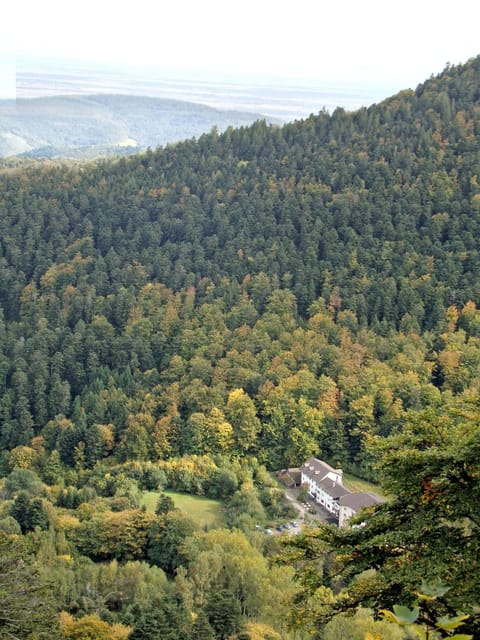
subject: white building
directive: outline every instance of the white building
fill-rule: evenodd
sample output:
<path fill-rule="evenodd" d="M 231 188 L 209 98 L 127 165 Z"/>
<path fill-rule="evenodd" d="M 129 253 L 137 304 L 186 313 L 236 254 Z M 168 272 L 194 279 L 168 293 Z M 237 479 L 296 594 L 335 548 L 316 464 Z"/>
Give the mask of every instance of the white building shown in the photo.
<path fill-rule="evenodd" d="M 326 463 L 315 458 L 309 458 L 300 468 L 302 485 L 307 485 L 310 497 L 326 510 L 339 520 L 339 528 L 347 527 L 347 521 L 362 509 L 369 506 L 383 502 L 378 496 L 364 492 L 351 492 L 343 486 L 343 473 L 341 469 L 335 469 Z"/>
<path fill-rule="evenodd" d="M 343 481 L 342 477 L 343 473 L 341 469 L 335 469 L 326 463 L 315 458 L 309 458 L 301 467 L 301 485 L 308 485 L 309 494 L 314 500 L 335 517 L 338 517 L 340 509 L 339 503 L 340 497 L 351 493 L 343 485 Z"/>

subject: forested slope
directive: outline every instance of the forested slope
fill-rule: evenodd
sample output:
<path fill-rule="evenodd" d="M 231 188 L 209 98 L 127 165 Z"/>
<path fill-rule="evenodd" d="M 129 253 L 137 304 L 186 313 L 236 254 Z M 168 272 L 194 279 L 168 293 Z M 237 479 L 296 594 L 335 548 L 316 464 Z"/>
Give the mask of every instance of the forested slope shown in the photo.
<path fill-rule="evenodd" d="M 402 494 L 402 501 L 376 521 L 382 534 L 392 525 L 400 538 L 379 545 L 378 572 L 389 549 L 398 553 L 378 582 L 352 602 L 378 606 L 410 593 L 421 573 L 396 575 L 415 561 L 435 578 L 452 581 L 450 609 L 458 611 L 463 599 L 470 613 L 475 611 L 476 571 L 465 578 L 462 563 L 473 563 L 478 551 L 478 524 L 470 516 L 478 491 L 478 440 L 480 360 L 480 270 L 478 236 L 480 217 L 480 61 L 479 57 L 377 105 L 350 114 L 338 109 L 280 128 L 258 123 L 132 157 L 88 165 L 8 164 L 0 174 L 0 302 L 2 307 L 0 369 L 0 427 L 1 469 L 7 486 L 17 468 L 33 471 L 49 488 L 48 497 L 58 506 L 75 505 L 75 520 L 59 520 L 31 496 L 18 504 L 19 478 L 14 476 L 2 516 L 24 520 L 21 532 L 51 526 L 67 540 L 56 546 L 97 560 L 154 558 L 170 574 L 187 565 L 192 612 L 221 588 L 223 578 L 200 597 L 193 586 L 200 556 L 216 543 L 213 536 L 168 560 L 157 555 L 165 524 L 125 508 L 123 523 L 142 531 L 145 546 L 119 548 L 112 533 L 119 524 L 116 514 L 91 517 L 97 495 L 112 500 L 112 512 L 134 501 L 124 483 L 155 489 L 159 470 L 170 488 L 231 499 L 230 525 L 249 531 L 273 501 L 264 471 L 297 464 L 315 454 L 375 481 L 379 459 L 387 487 Z M 458 544 L 453 568 L 436 555 L 437 520 Z M 242 599 L 243 615 L 278 623 L 279 610 L 268 612 L 267 602 L 253 612 Z M 459 497 L 444 483 L 459 474 L 463 478 Z M 352 559 L 360 548 L 364 570 L 372 547 L 354 547 Z M 120 618 L 139 625 L 147 609 Z M 417 445 L 425 457 L 402 459 L 402 449 L 416 451 Z M 446 432 L 430 441 L 438 416 Z M 461 507 L 457 524 L 449 522 L 456 499 Z M 407 513 L 421 514 L 411 530 Z M 331 565 L 324 583 L 335 587 Z M 76 611 L 64 593 L 61 605 Z M 72 487 L 69 499 L 61 493 L 62 485 Z M 438 483 L 442 500 L 432 501 Z M 422 554 L 414 545 L 424 538 Z"/>
<path fill-rule="evenodd" d="M 134 258 L 144 266 L 147 276 L 176 289 L 197 283 L 204 276 L 218 282 L 221 275 L 239 280 L 262 271 L 294 291 L 303 312 L 320 294 L 327 299 L 338 290 L 344 304 L 372 326 L 383 321 L 394 327 L 407 314 L 422 327 L 434 326 L 446 305 L 478 296 L 476 276 L 479 267 L 476 240 L 478 229 L 478 58 L 464 67 L 450 69 L 411 92 L 406 91 L 378 105 L 349 114 L 339 109 L 279 129 L 262 124 L 204 136 L 197 142 L 189 142 L 132 159 L 81 169 L 76 175 L 66 168 L 28 175 L 3 175 L 2 188 L 4 193 L 2 237 L 7 270 L 12 266 L 15 279 L 38 280 L 46 266 L 58 260 L 61 251 L 79 237 L 92 236 L 94 257 L 118 256 L 121 266 Z M 9 312 L 13 302 L 2 300 Z"/>
<path fill-rule="evenodd" d="M 208 384 L 219 362 L 234 349 L 243 352 L 249 340 L 234 337 L 245 326 L 257 330 L 256 321 L 272 318 L 279 325 L 269 337 L 277 342 L 284 317 L 290 330 L 323 304 L 334 319 L 338 312 L 351 311 L 351 323 L 385 335 L 391 330 L 419 331 L 441 327 L 447 306 L 479 301 L 478 225 L 480 220 L 479 156 L 478 151 L 480 58 L 450 69 L 416 89 L 355 113 L 322 114 L 279 129 L 260 122 L 246 129 L 231 130 L 128 159 L 78 167 L 49 166 L 6 169 L 1 175 L 1 228 L 0 297 L 4 318 L 4 404 L 3 443 L 8 446 L 27 442 L 35 425 L 37 430 L 59 414 L 71 415 L 72 405 L 85 395 L 89 384 L 106 384 L 113 372 L 118 376 L 155 371 L 164 378 L 175 357 L 190 360 L 199 351 L 206 365 L 198 377 Z M 255 396 L 265 380 L 254 363 L 253 382 L 236 381 Z M 211 331 L 216 333 L 219 348 L 212 347 Z M 316 364 L 313 374 L 331 371 Z M 199 406 L 185 407 L 185 418 Z M 254 359 L 262 347 L 251 347 Z"/>

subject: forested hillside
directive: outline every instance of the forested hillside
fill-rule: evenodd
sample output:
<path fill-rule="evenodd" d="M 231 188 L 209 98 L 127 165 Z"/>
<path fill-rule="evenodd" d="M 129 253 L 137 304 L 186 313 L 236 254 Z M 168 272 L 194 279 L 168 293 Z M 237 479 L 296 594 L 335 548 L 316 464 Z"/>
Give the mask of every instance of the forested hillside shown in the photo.
<path fill-rule="evenodd" d="M 283 612 L 295 604 L 290 620 L 301 637 L 340 637 L 323 625 L 335 614 L 360 604 L 379 609 L 398 604 L 412 606 L 415 591 L 441 581 L 439 615 L 466 612 L 470 633 L 477 631 L 478 586 L 478 423 L 480 416 L 480 57 L 462 66 L 451 67 L 417 88 L 356 112 L 323 113 L 280 128 L 261 122 L 131 157 L 91 164 L 5 163 L 0 174 L 0 448 L 4 484 L 0 528 L 26 545 L 4 553 L 9 563 L 40 549 L 43 580 L 57 581 L 51 610 L 64 609 L 63 637 L 93 637 L 74 635 L 75 619 L 97 613 L 107 625 L 124 624 L 105 638 L 166 638 L 289 637 Z M 379 507 L 375 526 L 334 534 L 328 526 L 313 542 L 306 534 L 285 567 L 267 564 L 277 545 L 255 532 L 254 525 L 288 512 L 266 471 L 298 465 L 312 454 L 385 486 L 392 500 Z M 162 501 L 154 514 L 140 510 L 140 492 L 165 488 L 224 501 L 227 530 L 202 532 Z M 318 578 L 292 585 L 291 569 L 304 551 Z M 162 603 L 141 591 L 145 583 L 158 585 Z M 380 633 L 368 612 L 361 610 L 368 633 Z M 380 637 L 404 638 L 393 626 Z M 173 635 L 165 635 L 165 620 L 175 620 Z M 213 560 L 221 547 L 227 561 Z M 240 559 L 251 556 L 253 565 L 247 568 Z M 95 582 L 97 601 L 88 591 Z"/>

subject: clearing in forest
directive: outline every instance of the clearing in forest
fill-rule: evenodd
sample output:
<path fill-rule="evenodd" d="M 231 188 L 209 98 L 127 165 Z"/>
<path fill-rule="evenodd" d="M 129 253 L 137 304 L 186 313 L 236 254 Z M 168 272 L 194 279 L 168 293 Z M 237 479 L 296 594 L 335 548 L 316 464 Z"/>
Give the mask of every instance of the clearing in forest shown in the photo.
<path fill-rule="evenodd" d="M 206 526 L 210 527 L 223 526 L 223 521 L 221 509 L 221 503 L 217 500 L 169 491 L 164 491 L 164 493 L 174 500 L 175 507 L 186 513 L 195 521 L 198 526 L 202 528 Z M 160 493 L 151 491 L 143 493 L 141 505 L 146 507 L 148 511 L 154 512 Z"/>

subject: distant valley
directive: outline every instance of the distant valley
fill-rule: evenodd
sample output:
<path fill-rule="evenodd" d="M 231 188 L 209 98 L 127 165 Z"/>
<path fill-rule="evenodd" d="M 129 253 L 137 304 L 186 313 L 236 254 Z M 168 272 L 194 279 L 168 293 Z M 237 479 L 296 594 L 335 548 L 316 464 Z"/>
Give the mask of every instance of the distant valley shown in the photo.
<path fill-rule="evenodd" d="M 127 154 L 202 135 L 215 127 L 221 132 L 230 126 L 236 127 L 248 124 L 265 117 L 259 113 L 217 109 L 206 105 L 178 100 L 127 95 L 65 95 L 0 101 L 0 156 L 91 158 L 116 154 Z M 268 118 L 268 122 L 275 122 L 274 118 Z"/>

